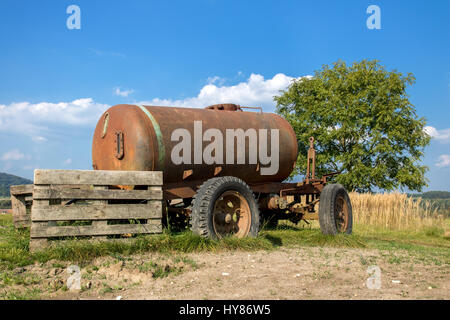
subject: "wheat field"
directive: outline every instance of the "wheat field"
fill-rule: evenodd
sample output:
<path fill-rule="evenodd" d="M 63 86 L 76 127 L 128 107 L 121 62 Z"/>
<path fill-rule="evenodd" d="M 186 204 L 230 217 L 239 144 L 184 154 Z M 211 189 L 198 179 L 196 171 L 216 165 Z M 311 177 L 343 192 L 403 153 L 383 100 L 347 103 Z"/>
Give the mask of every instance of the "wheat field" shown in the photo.
<path fill-rule="evenodd" d="M 444 216 L 431 207 L 430 203 L 419 198 L 413 198 L 401 193 L 383 193 L 377 194 L 353 192 L 349 194 L 352 206 L 354 223 L 358 225 L 374 226 L 396 230 L 420 230 L 424 228 L 431 227 L 445 228 L 445 220 Z"/>

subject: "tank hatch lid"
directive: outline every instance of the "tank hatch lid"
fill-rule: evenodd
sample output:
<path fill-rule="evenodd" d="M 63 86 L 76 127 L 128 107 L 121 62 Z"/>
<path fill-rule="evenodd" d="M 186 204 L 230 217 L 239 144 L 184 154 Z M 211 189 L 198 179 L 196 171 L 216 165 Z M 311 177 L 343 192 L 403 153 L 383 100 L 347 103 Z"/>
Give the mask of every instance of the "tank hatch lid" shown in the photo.
<path fill-rule="evenodd" d="M 240 106 L 235 104 L 216 104 L 206 107 L 205 109 L 217 110 L 234 111 L 242 111 Z"/>

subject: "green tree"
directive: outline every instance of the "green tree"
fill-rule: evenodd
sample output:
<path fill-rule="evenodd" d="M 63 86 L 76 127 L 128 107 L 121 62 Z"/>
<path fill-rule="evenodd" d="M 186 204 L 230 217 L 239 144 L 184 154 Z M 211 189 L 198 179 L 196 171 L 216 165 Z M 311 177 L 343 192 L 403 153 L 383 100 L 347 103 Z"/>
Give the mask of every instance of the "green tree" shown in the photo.
<path fill-rule="evenodd" d="M 342 61 L 335 62 L 332 67 L 325 65 L 310 78 L 303 78 L 293 81 L 289 87 L 274 98 L 277 104 L 277 112 L 288 120 L 296 133 L 299 144 L 299 155 L 296 167 L 292 175 L 306 174 L 307 151 L 309 147 L 308 137 L 313 136 L 316 141 L 316 173 L 320 175 L 330 172 L 341 172 L 333 180 L 344 185 L 348 190 L 371 191 L 376 187 L 387 190 L 403 188 L 420 191 L 427 181 L 424 175 L 428 168 L 421 164 L 425 146 L 429 144 L 430 138 L 423 130 L 426 123 L 424 118 L 418 118 L 406 92 L 407 87 L 415 82 L 414 76 L 409 73 L 405 75 L 396 71 L 388 71 L 376 60 L 365 60 L 348 65 Z"/>

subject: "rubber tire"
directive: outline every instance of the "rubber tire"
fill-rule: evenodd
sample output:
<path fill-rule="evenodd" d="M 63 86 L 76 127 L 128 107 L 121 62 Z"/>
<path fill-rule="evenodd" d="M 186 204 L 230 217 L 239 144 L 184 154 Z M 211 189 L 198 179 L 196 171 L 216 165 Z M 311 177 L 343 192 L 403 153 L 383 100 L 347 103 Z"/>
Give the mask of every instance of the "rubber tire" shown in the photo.
<path fill-rule="evenodd" d="M 260 223 L 260 214 L 258 205 L 252 192 L 248 185 L 242 180 L 232 176 L 225 176 L 210 179 L 201 185 L 193 199 L 192 206 L 192 212 L 190 216 L 191 220 L 191 230 L 195 233 L 206 238 L 218 239 L 218 237 L 214 230 L 213 223 L 213 216 L 212 214 L 215 202 L 224 192 L 232 190 L 240 193 L 248 202 L 251 213 L 251 224 L 247 237 L 256 237 L 258 234 Z"/>
<path fill-rule="evenodd" d="M 330 184 L 325 186 L 320 195 L 319 210 L 319 220 L 320 228 L 323 234 L 328 235 L 335 235 L 340 233 L 351 234 L 352 232 L 352 209 L 350 199 L 347 192 L 343 186 L 339 184 Z M 346 201 L 348 206 L 348 220 L 349 218 L 347 229 L 345 232 L 339 232 L 336 226 L 334 214 L 336 199 L 343 194 L 344 197 L 344 201 Z"/>

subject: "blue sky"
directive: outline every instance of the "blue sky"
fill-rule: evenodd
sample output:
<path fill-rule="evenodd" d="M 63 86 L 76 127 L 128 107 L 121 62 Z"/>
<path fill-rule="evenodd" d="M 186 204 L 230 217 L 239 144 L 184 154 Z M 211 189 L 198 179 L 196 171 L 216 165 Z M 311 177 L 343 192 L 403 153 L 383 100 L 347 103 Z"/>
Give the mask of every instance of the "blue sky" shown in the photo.
<path fill-rule="evenodd" d="M 149 1 L 49 0 L 45 1 L 1 0 L 0 5 L 0 171 L 32 178 L 34 168 L 91 169 L 91 137 L 98 117 L 107 107 L 115 104 L 144 102 L 180 106 L 204 107 L 209 103 L 231 102 L 263 106 L 266 111 L 273 110 L 272 96 L 287 85 L 290 79 L 311 74 L 322 66 L 340 59 L 350 62 L 377 58 L 388 68 L 416 75 L 417 83 L 408 91 L 419 116 L 426 117 L 433 141 L 426 151 L 424 163 L 431 168 L 427 175 L 430 181 L 428 190 L 450 190 L 450 32 L 450 1 L 366 1 L 358 0 L 336 1 Z M 68 30 L 66 8 L 73 3 L 81 8 L 81 30 Z M 369 30 L 366 25 L 368 5 L 378 5 L 381 10 L 381 30 Z"/>

